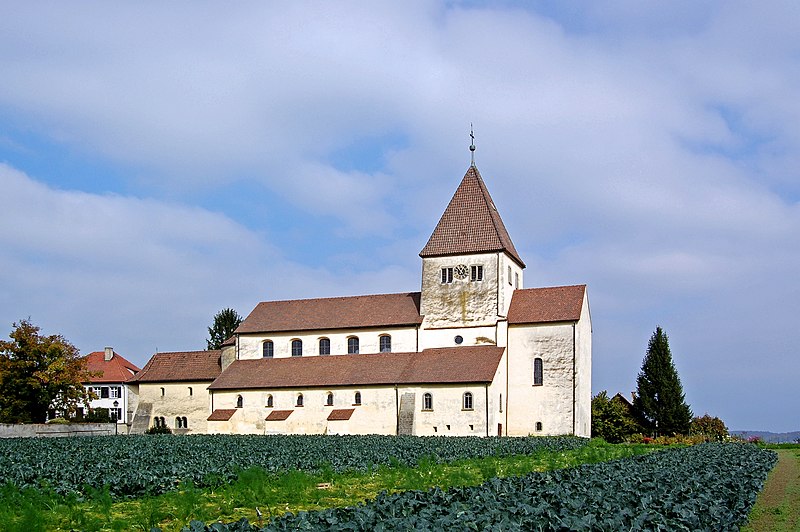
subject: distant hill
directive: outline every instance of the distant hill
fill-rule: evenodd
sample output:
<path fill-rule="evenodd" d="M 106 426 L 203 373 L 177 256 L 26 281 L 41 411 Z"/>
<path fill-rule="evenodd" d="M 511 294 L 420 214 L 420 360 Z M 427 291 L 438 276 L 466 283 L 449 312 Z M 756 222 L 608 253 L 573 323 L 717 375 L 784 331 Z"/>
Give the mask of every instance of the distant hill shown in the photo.
<path fill-rule="evenodd" d="M 739 431 L 732 430 L 728 432 L 733 436 L 739 436 L 745 439 L 756 437 L 767 443 L 792 443 L 800 440 L 800 431 L 781 433 L 775 433 L 767 431 Z"/>

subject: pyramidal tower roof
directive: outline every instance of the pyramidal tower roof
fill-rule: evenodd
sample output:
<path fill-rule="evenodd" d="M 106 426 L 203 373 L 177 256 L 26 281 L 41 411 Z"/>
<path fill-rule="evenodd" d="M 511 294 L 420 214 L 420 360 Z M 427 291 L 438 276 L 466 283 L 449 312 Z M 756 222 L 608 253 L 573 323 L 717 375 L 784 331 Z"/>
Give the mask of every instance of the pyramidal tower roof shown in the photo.
<path fill-rule="evenodd" d="M 439 221 L 429 240 L 420 253 L 421 258 L 429 257 L 494 252 L 504 251 L 523 267 L 525 266 L 518 254 L 481 176 L 476 167 L 471 165 Z"/>

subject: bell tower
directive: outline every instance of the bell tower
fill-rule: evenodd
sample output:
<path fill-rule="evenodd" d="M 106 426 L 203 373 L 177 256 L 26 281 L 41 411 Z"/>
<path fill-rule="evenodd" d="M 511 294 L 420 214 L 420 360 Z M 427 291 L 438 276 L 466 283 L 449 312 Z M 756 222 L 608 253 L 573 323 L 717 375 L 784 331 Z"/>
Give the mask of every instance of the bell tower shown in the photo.
<path fill-rule="evenodd" d="M 506 316 L 514 289 L 522 288 L 522 273 L 525 266 L 518 254 L 481 176 L 473 161 L 420 255 L 422 263 L 421 313 L 424 317 L 424 329 L 448 329 L 470 327 L 495 327 L 498 321 Z"/>

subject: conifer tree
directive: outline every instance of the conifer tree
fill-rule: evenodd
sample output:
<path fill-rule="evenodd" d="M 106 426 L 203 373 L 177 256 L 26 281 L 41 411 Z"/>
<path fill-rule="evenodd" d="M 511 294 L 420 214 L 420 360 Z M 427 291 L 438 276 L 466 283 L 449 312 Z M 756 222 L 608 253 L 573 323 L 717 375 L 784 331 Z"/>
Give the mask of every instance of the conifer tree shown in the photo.
<path fill-rule="evenodd" d="M 633 403 L 633 409 L 641 425 L 660 435 L 688 434 L 693 414 L 686 402 L 680 379 L 673 363 L 667 336 L 660 327 L 657 327 L 649 342 L 647 351 L 637 378 L 637 393 Z"/>
<path fill-rule="evenodd" d="M 226 308 L 218 312 L 214 317 L 214 322 L 212 326 L 207 329 L 210 337 L 207 341 L 207 350 L 211 350 L 220 349 L 223 342 L 230 338 L 243 319 L 234 309 Z"/>

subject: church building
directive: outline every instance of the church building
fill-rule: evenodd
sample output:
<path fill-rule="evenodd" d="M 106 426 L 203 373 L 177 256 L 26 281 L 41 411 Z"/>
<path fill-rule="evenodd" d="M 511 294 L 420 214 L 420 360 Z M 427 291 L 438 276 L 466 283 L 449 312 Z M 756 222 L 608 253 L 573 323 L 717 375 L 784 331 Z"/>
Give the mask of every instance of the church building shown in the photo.
<path fill-rule="evenodd" d="M 462 436 L 590 435 L 592 325 L 585 285 L 524 289 L 524 263 L 513 244 L 478 169 L 472 163 L 420 255 L 422 262 L 421 290 L 417 292 L 260 302 L 218 354 L 218 370 L 208 365 L 208 386 L 192 383 L 194 405 L 191 417 L 176 410 L 177 403 L 164 396 L 168 383 L 149 381 L 155 397 L 142 412 L 147 418 L 133 423 L 171 423 L 173 416 L 187 432 L 279 434 L 392 434 Z M 160 374 L 180 377 L 180 368 L 165 371 L 162 358 Z M 145 381 L 157 354 L 140 374 Z"/>

